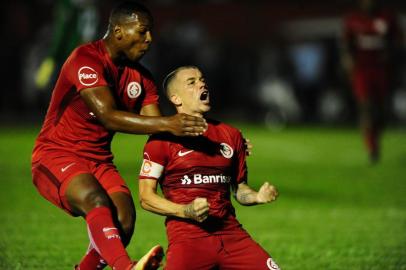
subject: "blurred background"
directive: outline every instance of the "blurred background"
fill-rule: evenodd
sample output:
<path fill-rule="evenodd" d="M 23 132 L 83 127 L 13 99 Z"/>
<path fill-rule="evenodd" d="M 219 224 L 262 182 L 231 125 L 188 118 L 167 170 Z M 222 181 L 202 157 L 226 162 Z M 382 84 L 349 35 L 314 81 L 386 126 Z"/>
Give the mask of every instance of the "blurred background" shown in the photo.
<path fill-rule="evenodd" d="M 165 74 L 180 65 L 191 64 L 199 66 L 204 71 L 212 91 L 213 112 L 219 117 L 263 123 L 272 128 L 280 128 L 288 125 L 311 123 L 329 125 L 355 125 L 357 118 L 356 108 L 348 78 L 341 62 L 343 23 L 344 14 L 355 7 L 355 1 L 343 0 L 308 0 L 228 1 L 224 0 L 200 1 L 156 0 L 143 2 L 151 9 L 155 19 L 153 46 L 142 61 L 152 72 L 159 86 Z M 2 35 L 1 50 L 3 86 L 0 96 L 0 123 L 40 123 L 45 113 L 52 89 L 52 80 L 56 79 L 57 69 L 76 44 L 101 38 L 105 33 L 109 12 L 115 1 L 67 0 L 37 0 L 29 1 L 16 0 L 4 2 L 2 9 Z M 402 125 L 406 123 L 406 73 L 404 45 L 396 53 L 395 69 L 387 116 L 391 125 Z M 51 56 L 56 60 L 56 68 L 49 83 L 40 89 L 35 83 L 35 76 L 44 59 Z M 385 4 L 396 12 L 401 31 L 406 31 L 406 1 L 385 0 Z M 163 97 L 161 102 L 164 113 L 172 113 L 166 101 Z"/>

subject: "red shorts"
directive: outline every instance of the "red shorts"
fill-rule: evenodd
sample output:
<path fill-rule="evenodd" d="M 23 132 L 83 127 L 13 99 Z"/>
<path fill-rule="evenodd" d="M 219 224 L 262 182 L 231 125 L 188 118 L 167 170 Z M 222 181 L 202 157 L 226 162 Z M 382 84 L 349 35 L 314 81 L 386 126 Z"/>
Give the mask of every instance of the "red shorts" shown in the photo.
<path fill-rule="evenodd" d="M 356 97 L 358 101 L 365 101 L 371 99 L 378 101 L 383 102 L 385 98 L 388 93 L 389 83 L 388 77 L 388 73 L 385 69 L 381 68 L 355 68 L 353 75 L 353 90 Z"/>
<path fill-rule="evenodd" d="M 167 252 L 167 261 L 164 270 L 208 270 L 212 269 L 243 270 L 278 270 L 280 269 L 267 252 L 247 234 L 232 234 L 228 235 L 213 235 L 206 237 L 183 240 L 178 242 L 170 243 Z"/>
<path fill-rule="evenodd" d="M 46 199 L 55 205 L 72 215 L 74 215 L 71 211 L 65 193 L 68 183 L 76 176 L 80 174 L 92 174 L 106 191 L 109 194 L 117 192 L 123 192 L 130 194 L 129 189 L 113 163 L 98 162 L 86 159 L 78 156 L 73 153 L 62 151 L 46 151 L 39 155 L 41 157 L 32 163 L 32 172 L 33 182 L 40 194 Z"/>

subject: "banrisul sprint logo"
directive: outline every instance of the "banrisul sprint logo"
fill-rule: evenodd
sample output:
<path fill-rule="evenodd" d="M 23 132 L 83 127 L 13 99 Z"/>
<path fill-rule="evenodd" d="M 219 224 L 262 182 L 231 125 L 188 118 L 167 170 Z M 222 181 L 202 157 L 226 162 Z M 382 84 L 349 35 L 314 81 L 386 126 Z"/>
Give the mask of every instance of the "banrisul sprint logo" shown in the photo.
<path fill-rule="evenodd" d="M 193 176 L 189 177 L 188 175 L 184 175 L 180 180 L 182 185 L 199 184 L 216 184 L 218 183 L 223 184 L 230 183 L 231 179 L 231 176 L 223 175 L 222 174 L 216 175 L 210 175 L 194 174 Z"/>
<path fill-rule="evenodd" d="M 84 66 L 80 68 L 78 72 L 78 78 L 80 83 L 85 86 L 91 86 L 98 82 L 99 77 L 97 72 L 92 68 L 87 66 Z"/>

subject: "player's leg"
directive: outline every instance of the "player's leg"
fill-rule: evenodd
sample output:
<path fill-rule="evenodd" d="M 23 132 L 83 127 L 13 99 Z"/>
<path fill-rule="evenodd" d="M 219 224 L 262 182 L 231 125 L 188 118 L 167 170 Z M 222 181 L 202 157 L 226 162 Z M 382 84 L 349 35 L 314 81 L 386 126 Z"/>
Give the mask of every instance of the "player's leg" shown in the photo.
<path fill-rule="evenodd" d="M 114 206 L 112 210 L 113 219 L 116 225 L 119 230 L 122 242 L 125 247 L 129 244 L 134 231 L 134 227 L 136 214 L 134 205 L 133 200 L 129 192 L 124 192 L 120 191 L 109 194 L 111 201 Z M 94 247 L 91 242 L 85 256 L 82 259 L 78 266 L 78 269 L 83 270 L 99 269 L 103 269 L 107 265 L 106 263 Z"/>
<path fill-rule="evenodd" d="M 113 163 L 91 163 L 92 172 L 96 177 L 99 182 L 109 195 L 111 202 L 113 219 L 119 231 L 124 246 L 128 245 L 134 230 L 135 218 L 135 208 L 131 194 L 131 193 L 124 180 L 119 173 Z M 158 268 L 163 256 L 163 249 L 159 246 L 155 246 L 142 258 L 136 263 L 136 268 L 143 269 L 142 267 L 146 267 L 148 269 L 153 269 Z M 89 250 L 79 265 L 81 270 L 94 269 L 102 269 L 106 266 L 104 261 L 101 256 L 97 253 L 96 249 L 91 245 Z"/>
<path fill-rule="evenodd" d="M 385 107 L 386 97 L 388 93 L 389 85 L 389 81 L 387 71 L 383 68 L 381 69 L 377 69 L 372 77 L 373 77 L 373 91 L 370 96 L 371 112 L 371 127 L 373 138 L 373 148 L 370 154 L 370 161 L 375 164 L 380 158 L 381 147 L 380 142 L 382 133 L 384 128 L 385 116 Z"/>
<path fill-rule="evenodd" d="M 223 251 L 220 253 L 221 257 L 219 270 L 244 270 L 248 269 L 253 270 L 280 270 L 279 266 L 275 263 L 271 256 L 257 243 L 248 235 L 236 234 L 231 234 L 229 235 L 223 235 L 219 236 L 222 242 L 223 246 Z"/>
<path fill-rule="evenodd" d="M 180 241 L 175 243 L 170 243 L 167 250 L 166 257 L 166 264 L 163 270 L 210 270 L 217 269 L 217 265 L 218 255 L 221 249 L 221 242 L 214 236 L 207 236 L 209 237 L 197 238 L 189 239 Z"/>
<path fill-rule="evenodd" d="M 374 71 L 365 69 L 355 70 L 353 81 L 353 89 L 357 103 L 359 116 L 359 124 L 365 145 L 367 149 L 369 157 L 372 161 L 374 155 L 376 155 L 378 147 L 377 146 L 377 136 L 373 126 L 373 103 L 371 102 L 371 98 L 373 91 L 374 87 L 373 76 L 375 75 L 370 73 Z"/>
<path fill-rule="evenodd" d="M 119 231 L 114 222 L 111 209 L 112 205 L 109 196 L 94 176 L 90 174 L 80 174 L 75 176 L 62 188 L 63 200 L 74 214 L 85 217 L 88 227 L 89 237 L 94 248 L 108 264 L 116 269 L 128 269 L 132 263 L 125 249 L 120 236 Z"/>
<path fill-rule="evenodd" d="M 134 203 L 131 195 L 127 193 L 121 192 L 116 192 L 109 195 L 114 206 L 114 215 L 116 219 L 116 223 L 118 228 L 119 228 L 123 243 L 126 247 L 130 241 L 134 231 L 135 220 L 136 218 L 136 213 Z"/>

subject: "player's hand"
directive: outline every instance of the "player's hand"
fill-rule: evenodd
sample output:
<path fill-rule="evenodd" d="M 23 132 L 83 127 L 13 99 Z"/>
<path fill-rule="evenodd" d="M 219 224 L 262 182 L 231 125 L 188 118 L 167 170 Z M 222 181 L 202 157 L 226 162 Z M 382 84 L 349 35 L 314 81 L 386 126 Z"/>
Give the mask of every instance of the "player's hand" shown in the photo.
<path fill-rule="evenodd" d="M 253 146 L 249 139 L 245 138 L 244 137 L 245 146 L 246 156 L 250 156 L 252 153 Z"/>
<path fill-rule="evenodd" d="M 192 116 L 187 114 L 181 113 L 169 117 L 169 131 L 173 134 L 177 136 L 198 136 L 203 134 L 207 129 L 207 124 L 205 119 L 201 117 Z"/>
<path fill-rule="evenodd" d="M 209 204 L 206 198 L 201 198 L 197 197 L 193 202 L 185 206 L 184 211 L 184 216 L 191 219 L 195 220 L 199 222 L 203 222 L 208 216 L 209 210 Z"/>
<path fill-rule="evenodd" d="M 278 197 L 278 193 L 276 188 L 272 185 L 267 182 L 265 182 L 261 187 L 258 192 L 256 197 L 257 201 L 257 203 L 268 203 L 274 201 Z"/>

